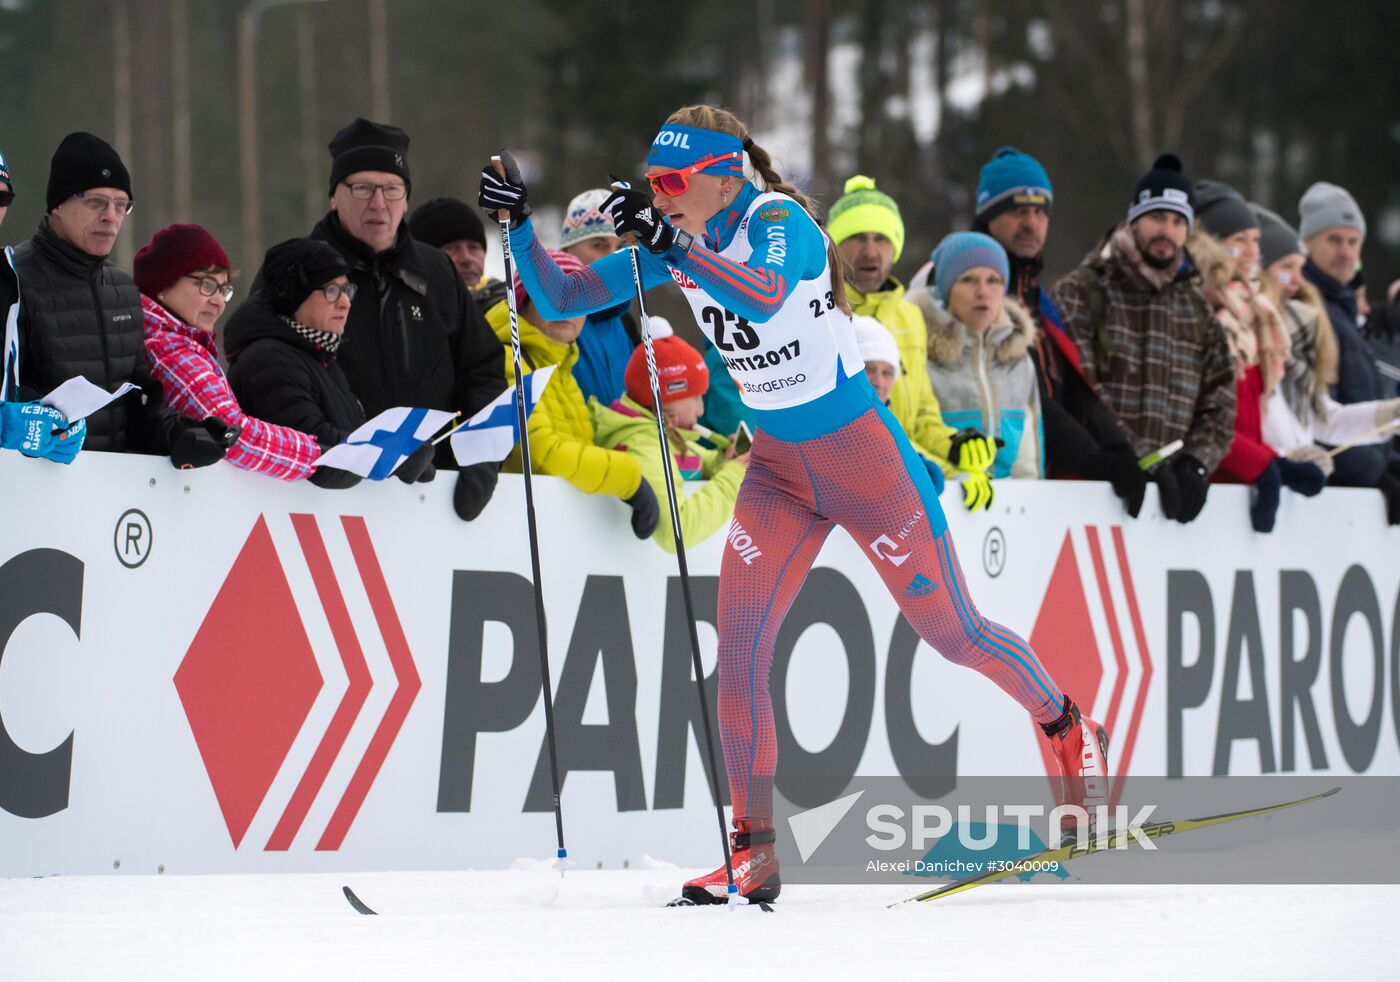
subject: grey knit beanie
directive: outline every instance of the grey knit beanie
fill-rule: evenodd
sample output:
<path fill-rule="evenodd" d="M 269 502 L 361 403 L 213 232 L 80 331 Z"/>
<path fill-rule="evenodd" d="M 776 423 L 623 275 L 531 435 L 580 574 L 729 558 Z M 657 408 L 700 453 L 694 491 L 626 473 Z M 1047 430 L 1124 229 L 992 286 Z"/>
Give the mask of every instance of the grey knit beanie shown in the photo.
<path fill-rule="evenodd" d="M 1276 213 L 1257 204 L 1252 206 L 1260 229 L 1260 262 L 1263 267 L 1267 267 L 1280 260 L 1294 254 L 1304 254 L 1304 249 L 1297 231 Z"/>
<path fill-rule="evenodd" d="M 1364 237 L 1366 233 L 1366 223 L 1360 207 L 1350 193 L 1339 186 L 1326 182 L 1318 181 L 1306 190 L 1299 203 L 1301 237 L 1307 239 L 1328 228 L 1343 227 L 1355 229 Z"/>
<path fill-rule="evenodd" d="M 1195 217 L 1211 235 L 1223 240 L 1241 231 L 1258 227 L 1258 221 L 1242 195 L 1232 186 L 1218 181 L 1203 179 L 1195 183 Z"/>

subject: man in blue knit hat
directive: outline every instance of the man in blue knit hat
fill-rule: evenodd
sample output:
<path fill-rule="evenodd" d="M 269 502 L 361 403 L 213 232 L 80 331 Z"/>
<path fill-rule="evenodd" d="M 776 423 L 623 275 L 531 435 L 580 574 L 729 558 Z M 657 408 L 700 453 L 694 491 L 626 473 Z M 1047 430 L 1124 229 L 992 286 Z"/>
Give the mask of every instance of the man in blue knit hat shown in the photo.
<path fill-rule="evenodd" d="M 1040 294 L 1039 281 L 1053 200 L 1053 190 L 1047 171 L 1034 157 L 1008 146 L 999 148 L 981 169 L 976 194 L 976 218 L 972 230 L 989 234 L 999 242 L 1007 252 L 1011 267 L 1011 279 L 1007 294 L 1019 299 L 1029 312 L 1036 312 Z"/>
<path fill-rule="evenodd" d="M 1010 146 L 999 148 L 981 170 L 977 187 L 974 229 L 990 235 L 1005 248 L 1010 268 L 1007 296 L 1019 301 L 1039 329 L 1035 360 L 1042 407 L 1046 471 L 1051 478 L 1077 477 L 1110 482 L 1132 517 L 1138 516 L 1145 493 L 1146 477 L 1138 466 L 1130 442 L 1081 370 L 1078 351 L 1065 330 L 1062 315 L 1047 291 L 1042 291 L 1040 281 L 1054 191 L 1047 172 L 1037 159 Z"/>

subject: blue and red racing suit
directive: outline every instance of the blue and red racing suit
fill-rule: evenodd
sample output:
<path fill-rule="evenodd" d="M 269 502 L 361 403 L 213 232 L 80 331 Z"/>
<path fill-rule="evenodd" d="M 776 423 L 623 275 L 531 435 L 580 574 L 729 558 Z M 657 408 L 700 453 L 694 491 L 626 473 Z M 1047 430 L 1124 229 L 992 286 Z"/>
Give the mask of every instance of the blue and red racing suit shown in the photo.
<path fill-rule="evenodd" d="M 718 623 L 719 725 L 736 822 L 760 828 L 770 823 L 777 744 L 768 681 L 779 628 L 828 534 L 838 523 L 862 546 L 911 626 L 946 659 L 982 672 L 1024 707 L 1039 724 L 1060 718 L 1066 699 L 1025 639 L 982 616 L 969 596 L 932 479 L 900 427 L 866 380 L 850 320 L 834 303 L 824 233 L 795 199 L 743 184 L 736 200 L 707 223 L 705 234 L 684 257 L 639 252 L 644 288 L 676 281 L 757 418 L 758 429 L 728 535 L 719 584 Z M 553 263 L 527 221 L 511 232 L 512 249 L 530 297 L 546 319 L 563 319 L 615 305 L 634 294 L 630 257 L 621 251 L 568 275 Z"/>

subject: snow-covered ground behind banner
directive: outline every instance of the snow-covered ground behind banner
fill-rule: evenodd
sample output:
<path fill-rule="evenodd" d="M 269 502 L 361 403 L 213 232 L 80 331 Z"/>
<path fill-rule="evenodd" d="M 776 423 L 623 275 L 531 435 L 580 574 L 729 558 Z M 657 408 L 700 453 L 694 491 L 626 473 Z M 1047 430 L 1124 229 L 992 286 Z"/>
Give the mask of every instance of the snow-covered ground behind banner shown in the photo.
<path fill-rule="evenodd" d="M 64 877 L 0 880 L 0 977 L 7 980 L 128 979 L 551 979 L 741 977 L 784 978 L 1033 978 L 1041 975 L 1143 980 L 1164 978 L 1393 979 L 1400 975 L 1400 886 L 1201 886 L 995 885 L 933 905 L 884 906 L 920 887 L 804 887 L 787 890 L 774 914 L 713 908 L 667 909 L 657 903 L 675 892 L 685 873 L 657 862 L 644 870 L 574 870 L 563 879 L 526 860 L 518 869 L 489 872 Z M 356 915 L 339 892 L 347 881 L 381 916 Z"/>

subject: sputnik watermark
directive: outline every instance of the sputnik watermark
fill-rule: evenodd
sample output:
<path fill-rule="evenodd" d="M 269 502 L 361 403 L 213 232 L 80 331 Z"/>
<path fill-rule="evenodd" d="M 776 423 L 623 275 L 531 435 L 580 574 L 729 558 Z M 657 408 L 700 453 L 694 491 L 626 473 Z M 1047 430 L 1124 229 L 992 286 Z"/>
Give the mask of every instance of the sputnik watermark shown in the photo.
<path fill-rule="evenodd" d="M 963 804 L 953 809 L 937 804 L 916 804 L 907 810 L 895 804 L 876 804 L 866 811 L 865 820 L 870 833 L 864 840 L 872 848 L 886 852 L 912 848 L 920 851 L 954 832 L 961 847 L 971 851 L 986 850 L 1006 845 L 999 835 L 1002 828 L 1015 823 L 1017 849 L 1030 850 L 1035 835 L 1031 820 L 1043 818 L 1055 849 L 1065 844 L 1067 835 L 1073 838 L 1075 851 L 1126 850 L 1134 840 L 1145 849 L 1156 850 L 1149 831 L 1143 830 L 1157 806 L 1146 804 L 1129 818 L 1127 807 L 1100 805 L 1090 809 L 1074 804 L 1058 804 L 1047 813 L 1044 805 L 1028 804 L 984 805 L 974 817 L 974 806 Z"/>

